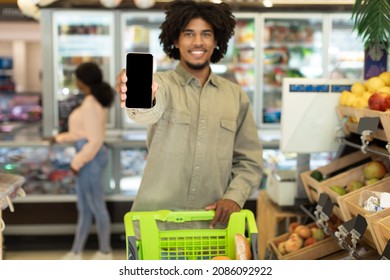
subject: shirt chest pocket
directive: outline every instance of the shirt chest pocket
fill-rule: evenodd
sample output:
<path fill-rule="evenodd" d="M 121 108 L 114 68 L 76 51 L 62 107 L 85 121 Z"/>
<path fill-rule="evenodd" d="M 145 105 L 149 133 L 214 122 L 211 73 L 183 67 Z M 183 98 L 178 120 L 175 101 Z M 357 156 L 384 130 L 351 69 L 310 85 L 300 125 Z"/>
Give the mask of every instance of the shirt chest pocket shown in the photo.
<path fill-rule="evenodd" d="M 220 122 L 220 127 L 218 133 L 218 147 L 217 145 L 218 153 L 218 158 L 221 159 L 227 159 L 232 160 L 234 144 L 235 134 L 236 134 L 237 126 L 235 121 L 231 120 L 222 119 Z"/>
<path fill-rule="evenodd" d="M 183 154 L 187 143 L 188 143 L 189 132 L 191 120 L 191 115 L 182 112 L 172 111 L 166 111 L 163 115 L 158 126 L 157 133 L 158 137 L 157 139 L 159 148 L 161 152 L 170 153 L 170 154 L 179 155 Z"/>

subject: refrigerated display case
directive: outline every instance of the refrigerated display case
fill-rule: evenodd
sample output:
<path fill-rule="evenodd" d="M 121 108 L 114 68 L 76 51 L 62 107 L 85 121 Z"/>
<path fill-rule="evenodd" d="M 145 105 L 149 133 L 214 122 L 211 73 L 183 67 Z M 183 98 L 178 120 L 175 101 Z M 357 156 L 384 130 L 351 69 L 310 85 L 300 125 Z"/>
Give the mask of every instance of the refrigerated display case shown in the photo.
<path fill-rule="evenodd" d="M 118 57 L 118 63 L 121 69 L 126 67 L 126 54 L 129 52 L 133 52 L 152 53 L 154 60 L 154 71 L 163 71 L 173 69 L 175 68 L 177 62 L 169 58 L 164 52 L 159 42 L 160 26 L 166 16 L 162 13 L 154 12 L 146 13 L 128 12 L 124 12 L 121 14 L 120 35 L 121 49 L 120 54 Z M 146 126 L 138 124 L 128 118 L 125 111 L 121 110 L 121 120 L 123 128 L 140 128 L 145 130 Z"/>
<path fill-rule="evenodd" d="M 324 16 L 321 14 L 265 14 L 262 18 L 262 46 L 259 50 L 261 54 L 262 60 L 260 95 L 260 101 L 261 107 L 259 120 L 263 127 L 279 128 L 281 116 L 282 86 L 282 80 L 286 77 L 298 77 L 317 78 L 322 77 L 324 71 L 323 62 L 323 43 L 324 39 L 323 20 Z"/>
<path fill-rule="evenodd" d="M 262 35 L 261 48 L 258 49 L 261 54 L 260 68 L 259 72 L 261 79 L 258 95 L 259 109 L 258 123 L 261 128 L 280 129 L 282 93 L 281 80 L 286 77 L 295 78 L 336 78 L 363 79 L 364 47 L 354 30 L 350 14 L 342 13 L 313 13 L 309 14 L 305 13 L 270 13 L 261 15 L 261 29 Z"/>
<path fill-rule="evenodd" d="M 327 69 L 329 78 L 341 78 L 363 80 L 364 58 L 364 46 L 362 40 L 358 36 L 356 30 L 353 29 L 354 25 L 350 14 L 333 14 L 329 16 L 330 30 L 328 52 L 328 65 Z"/>
<path fill-rule="evenodd" d="M 42 30 L 44 61 L 45 66 L 43 75 L 44 85 L 45 110 L 53 109 L 44 121 L 45 125 L 44 130 L 45 135 L 51 135 L 55 132 L 67 131 L 67 118 L 72 110 L 82 102 L 83 96 L 79 91 L 77 87 L 74 72 L 78 65 L 84 62 L 94 62 L 99 65 L 103 73 L 104 80 L 114 85 L 115 75 L 116 71 L 115 66 L 115 14 L 111 11 L 74 11 L 66 10 L 46 9 L 42 11 L 42 17 L 41 22 Z M 107 127 L 112 129 L 115 125 L 115 117 L 114 108 L 107 110 Z M 46 35 L 51 33 L 51 37 Z"/>
<path fill-rule="evenodd" d="M 259 34 L 257 28 L 259 25 L 258 21 L 259 19 L 258 15 L 253 13 L 236 13 L 235 16 L 237 21 L 234 35 L 231 39 L 228 46 L 228 50 L 224 58 L 217 65 L 211 65 L 214 71 L 218 74 L 234 82 L 239 84 L 248 96 L 252 104 L 254 112 L 256 112 L 257 108 L 255 100 L 258 87 L 258 80 L 256 77 L 258 71 L 259 57 L 257 50 Z"/>

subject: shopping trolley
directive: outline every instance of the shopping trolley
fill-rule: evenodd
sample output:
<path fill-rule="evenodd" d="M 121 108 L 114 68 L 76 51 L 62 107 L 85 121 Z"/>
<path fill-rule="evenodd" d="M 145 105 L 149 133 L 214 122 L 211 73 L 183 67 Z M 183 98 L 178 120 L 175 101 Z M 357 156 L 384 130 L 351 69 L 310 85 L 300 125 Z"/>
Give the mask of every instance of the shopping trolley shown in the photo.
<path fill-rule="evenodd" d="M 207 260 L 217 256 L 227 256 L 232 259 L 235 259 L 235 245 L 234 236 L 238 233 L 243 234 L 248 240 L 252 251 L 253 259 L 257 259 L 257 227 L 254 215 L 250 210 L 244 209 L 239 212 L 235 212 L 231 214 L 227 227 L 222 229 L 188 229 L 162 230 L 158 228 L 157 221 L 165 223 L 182 223 L 196 221 L 210 221 L 214 218 L 215 211 L 179 211 L 161 210 L 153 212 L 129 212 L 125 214 L 124 219 L 126 238 L 126 247 L 127 259 L 132 260 Z M 138 240 L 135 235 L 134 224 L 137 220 L 139 227 L 140 238 Z"/>

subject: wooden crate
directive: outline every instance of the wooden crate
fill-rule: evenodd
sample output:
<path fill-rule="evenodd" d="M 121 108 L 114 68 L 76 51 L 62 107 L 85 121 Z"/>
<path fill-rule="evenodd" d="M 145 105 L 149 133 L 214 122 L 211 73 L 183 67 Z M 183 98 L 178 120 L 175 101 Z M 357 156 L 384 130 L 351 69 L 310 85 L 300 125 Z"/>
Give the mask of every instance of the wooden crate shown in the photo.
<path fill-rule="evenodd" d="M 337 114 L 339 119 L 341 120 L 344 125 L 343 129 L 345 134 L 351 134 L 349 133 L 354 132 L 357 130 L 358 118 L 357 111 L 361 109 L 357 109 L 347 106 L 337 106 L 336 109 Z"/>
<path fill-rule="evenodd" d="M 386 246 L 390 239 L 390 216 L 388 216 L 378 220 L 372 221 L 371 225 L 372 229 L 372 234 L 377 242 L 377 247 L 376 247 L 379 254 L 382 254 Z"/>
<path fill-rule="evenodd" d="M 364 181 L 363 171 L 365 164 L 361 165 L 336 176 L 332 178 L 328 181 L 328 185 L 323 187 L 323 191 L 328 194 L 332 202 L 334 203 L 333 212 L 337 217 L 344 221 L 352 220 L 352 216 L 348 207 L 345 201 L 352 196 L 356 197 L 360 197 L 360 193 L 365 190 L 368 190 L 379 183 L 386 184 L 386 181 L 390 186 L 390 177 L 385 178 L 373 184 L 365 186 L 359 189 L 344 195 L 341 195 L 329 188 L 332 186 L 338 185 L 341 186 L 347 186 L 350 181 L 355 180 L 359 180 Z"/>
<path fill-rule="evenodd" d="M 363 237 L 367 244 L 374 248 L 376 248 L 379 252 L 380 245 L 377 239 L 377 236 L 373 234 L 373 228 L 372 226 L 373 222 L 377 221 L 383 218 L 390 216 L 390 208 L 386 208 L 378 212 L 372 213 L 369 212 L 359 205 L 359 203 L 361 192 L 352 193 L 344 201 L 344 202 L 349 211 L 351 218 L 355 217 L 359 214 L 365 218 L 368 226 L 366 232 Z M 375 184 L 365 187 L 365 191 L 390 192 L 390 183 L 388 177 Z"/>
<path fill-rule="evenodd" d="M 336 109 L 339 119 L 343 121 L 344 125 L 344 132 L 348 134 L 351 133 L 357 133 L 358 125 L 360 118 L 365 117 L 379 117 L 380 123 L 381 124 L 376 132 L 372 136 L 377 139 L 387 142 L 390 142 L 390 113 L 386 111 L 386 112 L 364 108 L 358 109 L 346 106 L 338 106 Z"/>
<path fill-rule="evenodd" d="M 325 166 L 316 169 L 323 174 L 325 179 L 320 182 L 310 176 L 310 175 L 313 170 L 305 171 L 300 174 L 304 188 L 309 200 L 311 203 L 318 202 L 320 194 L 324 192 L 323 188 L 330 186 L 329 183 L 332 178 L 338 174 L 345 172 L 347 170 L 360 165 L 368 161 L 373 157 L 369 154 L 365 154 L 360 151 L 357 151 L 347 155 L 339 158 L 332 161 L 332 162 Z"/>
<path fill-rule="evenodd" d="M 277 245 L 279 242 L 286 241 L 291 234 L 287 233 L 268 241 L 268 248 L 270 252 L 273 256 L 279 260 L 313 260 L 321 258 L 332 254 L 338 251 L 342 250 L 338 243 L 334 238 L 330 237 L 326 237 L 326 238 L 311 245 L 300 249 L 294 252 L 283 255 L 278 251 Z"/>

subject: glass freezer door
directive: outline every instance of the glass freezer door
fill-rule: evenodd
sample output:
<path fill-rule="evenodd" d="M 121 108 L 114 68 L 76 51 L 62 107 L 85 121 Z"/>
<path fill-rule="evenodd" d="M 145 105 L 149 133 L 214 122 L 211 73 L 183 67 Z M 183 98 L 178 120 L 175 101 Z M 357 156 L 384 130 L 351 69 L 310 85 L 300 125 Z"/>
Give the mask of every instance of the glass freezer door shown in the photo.
<path fill-rule="evenodd" d="M 257 15 L 249 13 L 235 13 L 236 20 L 235 35 L 231 39 L 228 46 L 228 50 L 224 58 L 218 63 L 212 66 L 213 71 L 217 74 L 230 80 L 240 85 L 249 98 L 253 107 L 254 111 L 256 111 L 255 94 L 257 88 L 256 69 L 258 55 L 256 51 L 257 42 L 256 25 Z"/>
<path fill-rule="evenodd" d="M 126 68 L 126 54 L 129 52 L 144 52 L 153 54 L 154 60 L 154 71 L 161 71 L 174 69 L 177 63 L 177 62 L 167 57 L 159 43 L 160 26 L 166 16 L 162 13 L 144 13 L 130 12 L 128 13 L 122 13 L 121 18 L 121 53 L 120 62 L 121 68 Z M 136 123 L 127 117 L 125 110 L 122 110 L 122 126 L 125 128 L 144 128 L 146 127 Z"/>
<path fill-rule="evenodd" d="M 364 58 L 364 48 L 363 43 L 357 35 L 357 32 L 353 28 L 353 22 L 350 14 L 338 14 L 334 15 L 330 15 L 331 22 L 328 57 L 329 64 L 328 69 L 330 78 L 342 78 L 363 80 Z"/>
<path fill-rule="evenodd" d="M 67 118 L 72 110 L 82 102 L 83 95 L 79 94 L 74 76 L 74 72 L 78 65 L 84 62 L 95 62 L 100 66 L 103 72 L 104 80 L 114 86 L 114 17 L 114 13 L 110 12 L 92 11 L 57 11 L 53 13 L 53 30 L 54 66 L 55 93 L 58 103 L 58 127 L 59 131 L 63 131 L 67 130 Z M 107 127 L 114 127 L 114 109 L 107 110 Z"/>
<path fill-rule="evenodd" d="M 278 128 L 280 124 L 281 114 L 282 81 L 284 77 L 292 77 L 321 78 L 324 72 L 323 61 L 323 15 L 319 14 L 302 15 L 270 14 L 266 14 L 264 18 L 262 53 L 262 74 L 263 78 L 262 89 L 262 103 L 261 101 L 262 111 L 261 122 L 263 126 Z"/>

